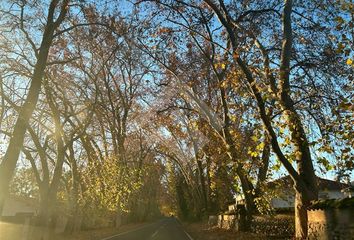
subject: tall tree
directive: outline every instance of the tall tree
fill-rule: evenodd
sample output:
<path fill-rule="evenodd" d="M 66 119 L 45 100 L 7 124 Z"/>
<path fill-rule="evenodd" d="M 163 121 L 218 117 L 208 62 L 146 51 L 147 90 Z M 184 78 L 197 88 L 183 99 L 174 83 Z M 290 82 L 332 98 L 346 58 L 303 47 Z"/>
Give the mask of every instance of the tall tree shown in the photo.
<path fill-rule="evenodd" d="M 24 27 L 25 21 L 23 18 L 26 5 L 24 2 L 19 5 L 20 10 L 19 25 L 28 42 L 32 47 L 36 57 L 36 62 L 33 67 L 33 71 L 30 76 L 31 80 L 31 84 L 28 91 L 26 99 L 24 103 L 19 111 L 7 149 L 0 166 L 0 212 L 2 212 L 4 201 L 8 193 L 8 187 L 14 173 L 15 167 L 21 151 L 28 123 L 35 108 L 40 93 L 48 57 L 49 51 L 55 36 L 55 33 L 64 20 L 69 9 L 69 0 L 52 0 L 49 5 L 48 9 L 48 13 L 41 42 L 39 48 L 37 48 L 33 41 L 32 41 Z"/>
<path fill-rule="evenodd" d="M 302 50 L 294 47 L 293 42 L 294 36 L 293 25 L 291 16 L 294 11 L 292 0 L 285 1 L 281 16 L 282 30 L 282 36 L 280 56 L 278 60 L 278 73 L 276 76 L 272 71 L 270 65 L 269 54 L 260 41 L 253 33 L 248 33 L 263 55 L 264 63 L 264 75 L 269 82 L 270 88 L 284 115 L 286 123 L 290 131 L 294 154 L 294 160 L 297 166 L 296 171 L 292 165 L 292 160 L 285 156 L 279 145 L 279 139 L 266 110 L 266 103 L 258 85 L 256 77 L 247 61 L 239 52 L 240 40 L 237 34 L 241 31 L 246 31 L 241 23 L 242 19 L 253 11 L 246 12 L 237 19 L 235 19 L 231 12 L 230 7 L 226 7 L 223 1 L 216 2 L 207 0 L 205 2 L 213 11 L 220 21 L 226 32 L 232 48 L 232 52 L 234 60 L 242 72 L 248 84 L 257 103 L 259 114 L 268 133 L 273 150 L 293 180 L 296 198 L 295 205 L 296 233 L 296 238 L 301 239 L 307 238 L 307 208 L 312 200 L 317 199 L 318 190 L 315 173 L 311 156 L 310 146 L 303 121 L 295 106 L 296 104 L 293 97 L 293 91 L 290 84 L 292 67 L 291 62 L 294 50 L 298 53 Z M 273 10 L 259 8 L 255 11 L 271 11 Z"/>

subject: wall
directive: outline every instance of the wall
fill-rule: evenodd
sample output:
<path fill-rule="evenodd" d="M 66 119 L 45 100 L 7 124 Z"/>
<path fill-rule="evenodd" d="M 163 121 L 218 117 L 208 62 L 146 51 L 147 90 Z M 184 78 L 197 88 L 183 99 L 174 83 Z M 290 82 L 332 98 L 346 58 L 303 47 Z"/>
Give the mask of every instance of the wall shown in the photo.
<path fill-rule="evenodd" d="M 221 228 L 229 230 L 237 230 L 235 225 L 236 223 L 236 215 L 218 215 L 218 220 L 217 224 L 219 228 Z"/>
<path fill-rule="evenodd" d="M 308 210 L 309 223 L 308 221 L 309 239 L 311 240 L 324 239 L 322 240 L 343 239 L 353 239 L 354 233 L 354 208 L 346 208 L 342 209 L 336 209 L 314 210 Z"/>
<path fill-rule="evenodd" d="M 251 227 L 251 232 L 267 237 L 266 239 L 291 239 L 294 234 L 294 214 L 279 214 L 275 216 L 267 216 L 263 215 L 259 216 L 254 216 Z M 222 214 L 224 215 L 213 216 L 209 216 L 209 222 L 208 220 L 209 227 L 216 227 L 233 231 L 241 231 L 242 227 L 237 215 L 232 215 Z"/>
<path fill-rule="evenodd" d="M 36 212 L 36 208 L 32 205 L 23 201 L 10 197 L 11 198 L 6 199 L 5 202 L 2 214 L 2 216 L 15 216 L 17 212 L 18 213 L 34 213 Z"/>

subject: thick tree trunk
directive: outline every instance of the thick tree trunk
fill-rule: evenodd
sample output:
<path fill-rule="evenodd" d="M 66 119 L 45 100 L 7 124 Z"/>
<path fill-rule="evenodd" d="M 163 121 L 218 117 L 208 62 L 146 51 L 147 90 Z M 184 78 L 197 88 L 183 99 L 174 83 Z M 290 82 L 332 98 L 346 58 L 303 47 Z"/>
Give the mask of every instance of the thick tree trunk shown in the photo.
<path fill-rule="evenodd" d="M 308 233 L 308 227 L 307 225 L 308 223 L 307 208 L 310 202 L 301 192 L 296 191 L 295 198 L 295 231 L 296 239 L 299 240 L 307 239 Z"/>

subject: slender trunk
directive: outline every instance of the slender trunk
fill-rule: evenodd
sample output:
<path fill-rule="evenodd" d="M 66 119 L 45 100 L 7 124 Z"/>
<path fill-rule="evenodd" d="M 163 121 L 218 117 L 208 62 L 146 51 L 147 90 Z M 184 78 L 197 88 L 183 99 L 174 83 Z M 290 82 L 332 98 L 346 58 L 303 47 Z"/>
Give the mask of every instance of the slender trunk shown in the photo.
<path fill-rule="evenodd" d="M 206 184 L 207 184 L 206 188 L 206 192 L 208 205 L 207 212 L 209 213 L 211 212 L 213 208 L 212 195 L 211 183 L 210 168 L 210 158 L 208 155 L 206 158 Z"/>
<path fill-rule="evenodd" d="M 229 155 L 232 161 L 233 161 L 237 164 L 236 169 L 236 173 L 240 180 L 241 184 L 242 191 L 244 195 L 245 201 L 245 206 L 246 214 L 245 218 L 244 229 L 239 229 L 243 231 L 247 231 L 250 229 L 253 216 L 254 212 L 255 212 L 254 193 L 254 189 L 253 185 L 248 178 L 244 170 L 238 157 L 237 151 L 234 144 L 233 139 L 232 141 L 231 136 L 227 129 L 226 128 L 225 135 L 225 139 L 228 145 L 228 149 Z"/>
<path fill-rule="evenodd" d="M 253 186 L 247 177 L 241 165 L 241 160 L 238 155 L 234 140 L 232 136 L 230 131 L 232 126 L 231 125 L 231 121 L 229 115 L 229 109 L 227 101 L 227 97 L 225 89 L 221 87 L 222 83 L 222 76 L 218 75 L 218 80 L 220 84 L 219 91 L 220 89 L 220 98 L 223 108 L 223 114 L 224 126 L 222 132 L 229 156 L 232 161 L 237 164 L 236 169 L 236 173 L 240 180 L 243 193 L 245 197 L 245 204 L 246 216 L 245 220 L 244 229 L 240 229 L 246 231 L 250 229 L 252 218 L 255 211 L 255 206 L 253 192 Z"/>
<path fill-rule="evenodd" d="M 202 194 L 205 211 L 206 210 L 208 209 L 208 202 L 205 183 L 205 177 L 203 171 L 202 163 L 199 159 L 197 162 L 199 175 L 200 182 Z"/>
<path fill-rule="evenodd" d="M 254 212 L 255 214 L 255 206 L 253 189 L 254 189 L 252 184 L 249 180 L 247 176 L 243 173 L 241 165 L 239 165 L 236 171 L 238 172 L 237 174 L 240 180 L 241 184 L 242 191 L 244 195 L 245 201 L 245 211 L 246 209 L 245 216 L 245 221 L 243 225 L 244 228 L 239 230 L 243 231 L 247 231 L 250 230 L 251 224 L 253 217 Z"/>
<path fill-rule="evenodd" d="M 78 204 L 79 186 L 80 178 L 76 161 L 75 161 L 73 145 L 71 144 L 69 147 L 69 151 L 70 153 L 69 158 L 71 166 L 71 176 L 73 184 L 72 189 L 70 193 L 69 203 L 70 211 L 70 216 L 68 220 L 67 224 L 65 228 L 65 233 L 70 234 L 71 234 L 76 231 L 79 227 L 77 225 L 78 214 L 79 208 Z"/>
<path fill-rule="evenodd" d="M 263 191 L 262 186 L 265 182 L 267 177 L 268 167 L 269 169 L 270 150 L 270 144 L 269 139 L 266 135 L 265 137 L 264 143 L 265 145 L 262 153 L 261 164 L 262 164 L 259 169 L 257 179 L 257 183 L 255 187 L 255 198 L 261 196 Z"/>

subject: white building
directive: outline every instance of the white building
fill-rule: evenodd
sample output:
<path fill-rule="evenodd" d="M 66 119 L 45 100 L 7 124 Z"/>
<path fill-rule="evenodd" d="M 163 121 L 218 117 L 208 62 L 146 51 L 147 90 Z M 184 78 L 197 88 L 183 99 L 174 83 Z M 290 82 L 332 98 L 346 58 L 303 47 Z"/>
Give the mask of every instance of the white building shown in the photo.
<path fill-rule="evenodd" d="M 273 192 L 274 196 L 271 200 L 271 206 L 276 209 L 293 208 L 295 203 L 295 192 L 294 192 L 292 179 L 288 176 L 272 181 L 267 184 L 271 192 Z M 341 199 L 353 196 L 353 187 L 348 184 L 343 183 L 336 181 L 331 180 L 318 177 L 317 178 L 319 190 L 319 199 Z"/>
<path fill-rule="evenodd" d="M 270 202 L 272 208 L 277 209 L 290 209 L 294 208 L 295 202 L 295 192 L 293 188 L 293 182 L 290 176 L 286 176 L 267 183 L 267 194 L 272 196 Z M 319 199 L 341 199 L 354 196 L 354 185 L 347 184 L 340 182 L 322 178 L 318 177 L 317 178 L 319 190 Z M 244 204 L 244 195 L 238 195 L 235 197 L 236 203 L 228 204 L 228 212 L 235 212 L 236 204 Z"/>

